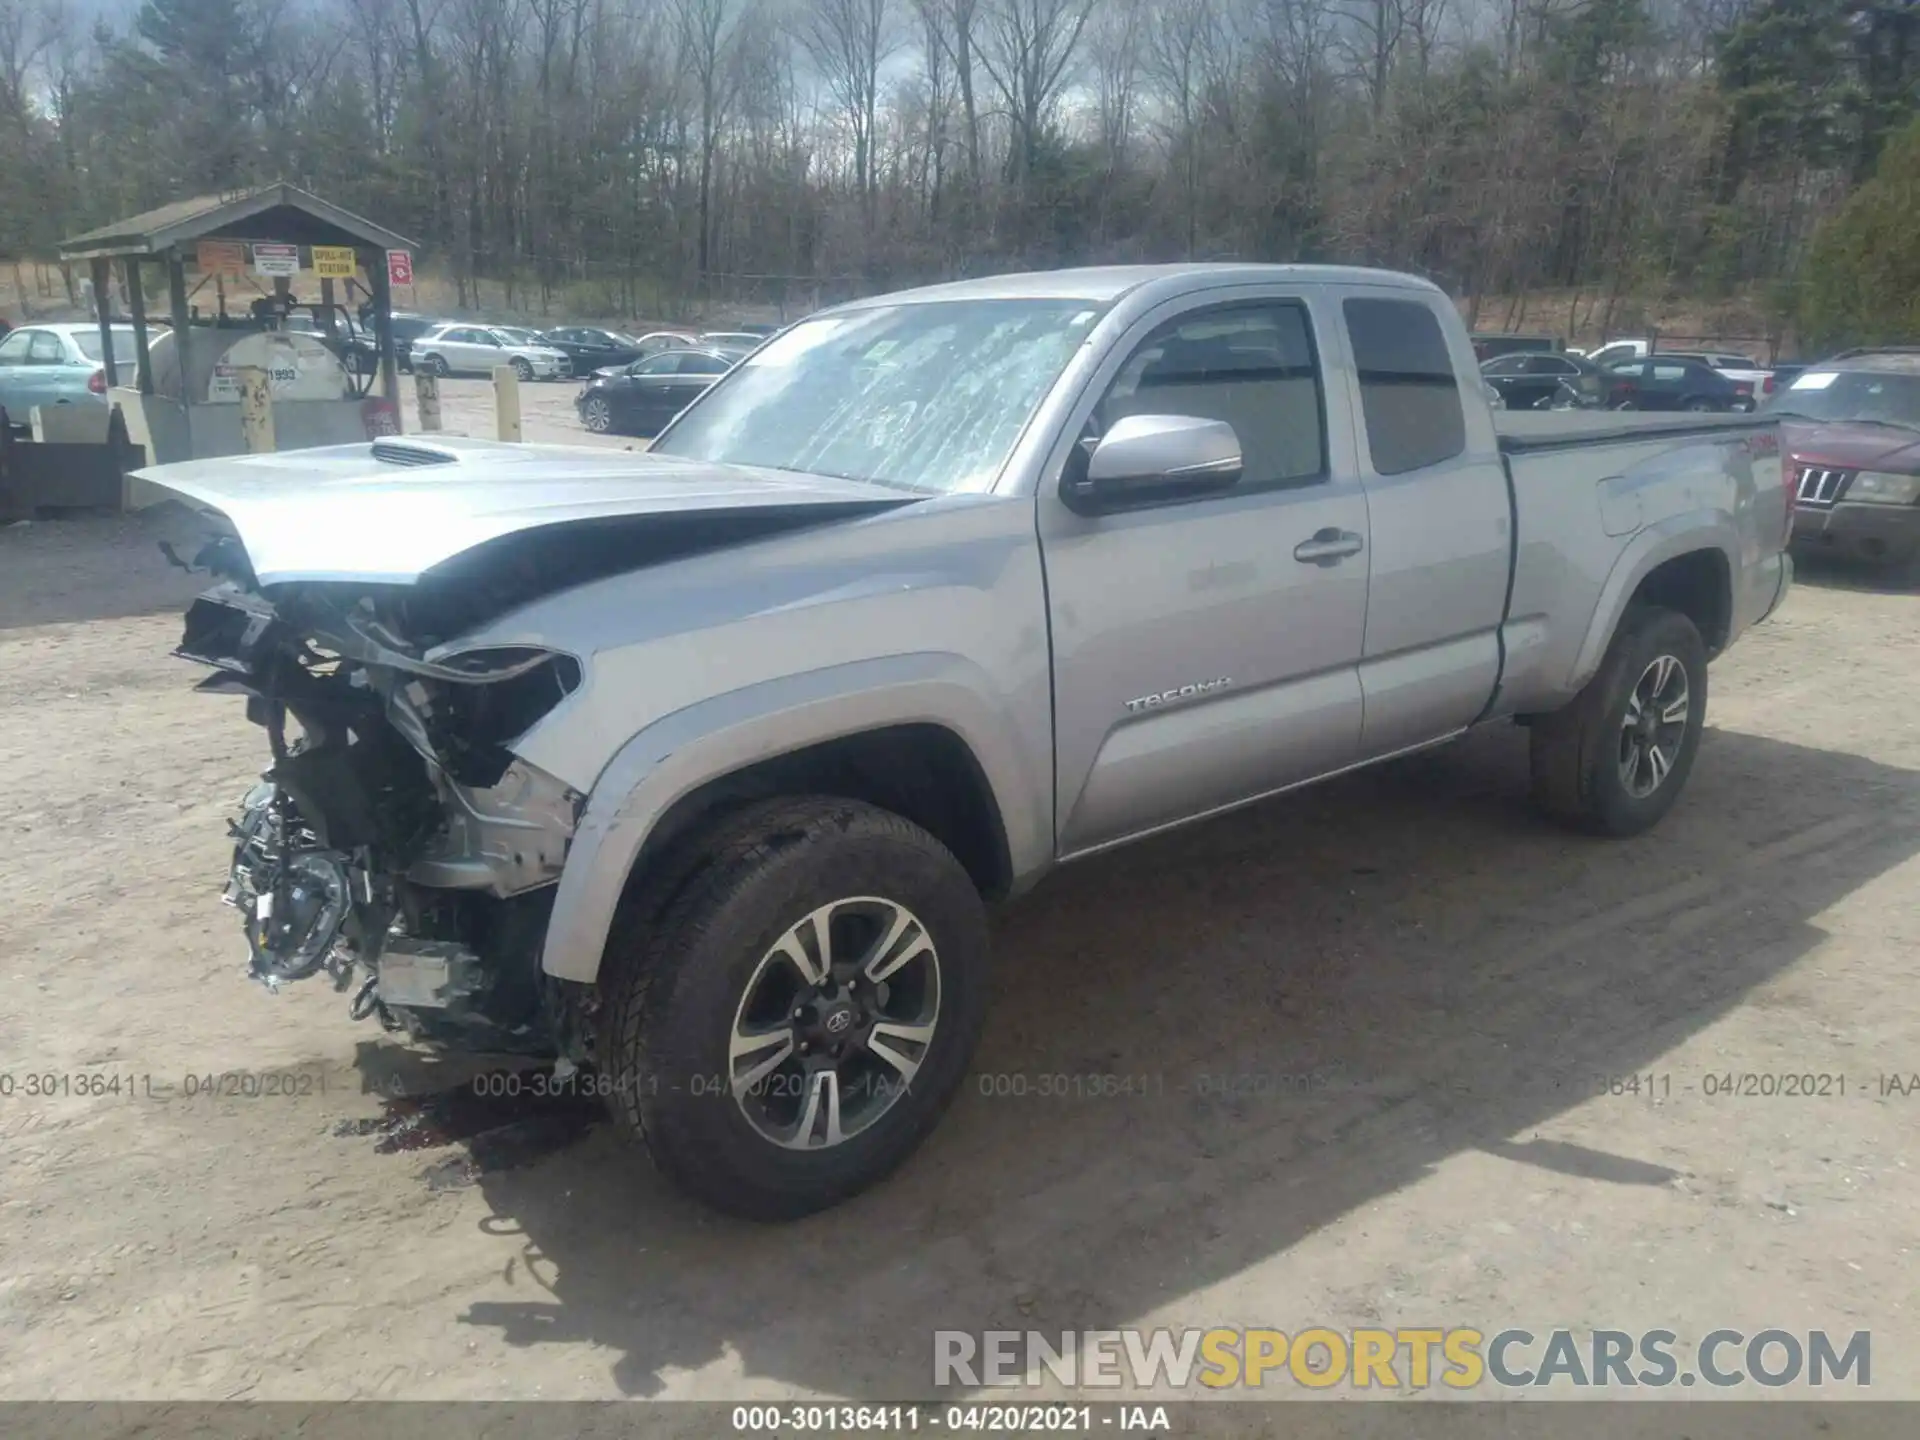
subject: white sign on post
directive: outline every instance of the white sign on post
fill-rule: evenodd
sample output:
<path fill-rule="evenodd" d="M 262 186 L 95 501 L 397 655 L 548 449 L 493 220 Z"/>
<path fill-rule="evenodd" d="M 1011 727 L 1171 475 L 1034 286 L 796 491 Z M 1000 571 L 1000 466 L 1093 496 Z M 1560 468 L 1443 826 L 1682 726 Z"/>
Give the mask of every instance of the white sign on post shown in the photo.
<path fill-rule="evenodd" d="M 280 277 L 292 277 L 299 273 L 298 247 L 294 245 L 274 244 L 253 244 L 252 248 L 252 267 L 255 273 L 265 276 Z"/>

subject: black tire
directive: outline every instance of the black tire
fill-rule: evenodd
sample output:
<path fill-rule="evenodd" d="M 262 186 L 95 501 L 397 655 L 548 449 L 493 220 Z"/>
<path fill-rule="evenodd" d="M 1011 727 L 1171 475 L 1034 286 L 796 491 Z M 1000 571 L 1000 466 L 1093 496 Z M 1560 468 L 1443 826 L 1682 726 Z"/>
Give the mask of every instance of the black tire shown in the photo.
<path fill-rule="evenodd" d="M 1705 413 L 1714 411 L 1718 408 L 1713 400 L 1703 397 L 1695 397 L 1687 400 L 1682 408 L 1686 411 L 1693 413 Z"/>
<path fill-rule="evenodd" d="M 516 358 L 511 361 L 511 367 L 519 381 L 526 383 L 531 382 L 535 376 L 530 362 L 522 358 Z"/>
<path fill-rule="evenodd" d="M 756 1221 L 786 1220 L 825 1209 L 873 1185 L 904 1161 L 928 1135 L 963 1080 L 986 1012 L 988 944 L 984 905 L 964 869 L 935 837 L 895 814 L 854 800 L 815 796 L 753 802 L 677 847 L 650 895 L 644 881 L 626 927 L 609 945 L 603 968 L 603 1002 L 596 1054 L 616 1120 L 645 1144 L 655 1163 L 675 1184 L 719 1210 Z M 839 899 L 873 895 L 906 907 L 921 922 L 936 951 L 937 1023 L 912 1078 L 865 1128 L 817 1149 L 784 1148 L 763 1134 L 728 1087 L 730 1037 L 773 945 L 805 917 Z"/>
<path fill-rule="evenodd" d="M 583 427 L 592 433 L 609 434 L 613 432 L 614 426 L 610 403 L 603 396 L 591 395 L 581 404 L 580 413 Z"/>
<path fill-rule="evenodd" d="M 1530 728 L 1532 785 L 1535 802 L 1553 818 L 1590 833 L 1616 837 L 1636 835 L 1658 823 L 1676 801 L 1689 776 L 1703 732 L 1708 692 L 1706 648 L 1693 621 L 1675 611 L 1635 606 L 1624 619 L 1597 673 L 1569 705 L 1557 712 L 1535 718 Z M 1677 661 L 1683 673 L 1689 707 L 1667 771 L 1646 794 L 1635 794 L 1623 772 L 1628 705 L 1652 666 L 1664 655 Z"/>
<path fill-rule="evenodd" d="M 428 372 L 439 378 L 447 378 L 451 373 L 450 366 L 443 356 L 436 354 L 427 355 L 424 362 Z"/>

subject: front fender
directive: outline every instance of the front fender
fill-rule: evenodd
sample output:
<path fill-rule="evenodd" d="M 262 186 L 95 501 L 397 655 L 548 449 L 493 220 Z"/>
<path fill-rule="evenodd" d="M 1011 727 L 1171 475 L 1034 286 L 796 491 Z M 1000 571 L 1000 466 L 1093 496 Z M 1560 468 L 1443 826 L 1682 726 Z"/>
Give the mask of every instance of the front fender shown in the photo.
<path fill-rule="evenodd" d="M 589 794 L 563 869 L 541 957 L 544 971 L 560 979 L 591 983 L 598 972 L 616 908 L 645 841 L 672 805 L 701 786 L 761 761 L 837 738 L 901 724 L 937 724 L 955 732 L 976 758 L 999 807 L 1016 885 L 1044 867 L 1052 855 L 1052 816 L 1045 803 L 1052 790 L 1045 764 L 1051 737 L 1022 735 L 985 671 L 971 660 L 950 653 L 924 652 L 864 660 L 757 683 L 664 715 L 627 740 L 603 769 Z"/>
<path fill-rule="evenodd" d="M 1642 582 L 1658 566 L 1683 555 L 1710 549 L 1718 551 L 1725 562 L 1730 584 L 1739 573 L 1739 538 L 1731 517 L 1722 510 L 1687 512 L 1655 523 L 1637 533 L 1618 557 L 1603 586 L 1573 668 L 1564 687 L 1567 694 L 1577 692 L 1597 672 L 1629 604 Z"/>

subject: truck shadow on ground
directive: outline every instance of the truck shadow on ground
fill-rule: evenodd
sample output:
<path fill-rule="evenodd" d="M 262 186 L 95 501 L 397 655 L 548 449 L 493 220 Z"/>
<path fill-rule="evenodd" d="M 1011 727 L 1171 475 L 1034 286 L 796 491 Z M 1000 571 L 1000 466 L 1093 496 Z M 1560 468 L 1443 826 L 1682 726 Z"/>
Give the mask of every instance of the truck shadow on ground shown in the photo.
<path fill-rule="evenodd" d="M 1525 807 L 1525 738 L 1506 728 L 1067 869 L 998 921 L 996 999 L 974 1073 L 929 1145 L 889 1183 L 835 1211 L 792 1226 L 758 1227 L 713 1216 L 669 1190 L 608 1125 L 533 1165 L 477 1174 L 494 1233 L 518 1242 L 504 1280 L 527 1298 L 472 1304 L 457 1317 L 521 1345 L 589 1343 L 618 1354 L 612 1378 L 627 1395 L 658 1394 L 670 1373 L 722 1362 L 726 1374 L 892 1398 L 928 1393 L 933 1328 L 1112 1328 L 1249 1267 L 1471 1149 L 1515 1165 L 1516 1193 L 1539 1170 L 1620 1186 L 1663 1186 L 1684 1170 L 1684 1156 L 1613 1155 L 1528 1134 L 1589 1096 L 1597 1079 L 1640 1071 L 1800 959 L 1823 938 L 1812 917 L 1920 849 L 1920 773 L 1737 733 L 1710 732 L 1686 800 L 1656 833 L 1629 844 L 1585 840 L 1548 827 Z"/>

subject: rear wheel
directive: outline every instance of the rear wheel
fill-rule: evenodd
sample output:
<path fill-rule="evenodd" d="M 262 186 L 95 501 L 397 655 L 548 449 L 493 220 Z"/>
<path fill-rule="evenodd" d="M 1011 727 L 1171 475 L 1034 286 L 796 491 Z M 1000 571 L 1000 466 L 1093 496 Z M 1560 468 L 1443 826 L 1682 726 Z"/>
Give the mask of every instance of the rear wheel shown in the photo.
<path fill-rule="evenodd" d="M 1705 397 L 1694 397 L 1688 399 L 1684 404 L 1683 409 L 1688 412 L 1699 413 L 1711 412 L 1716 409 L 1715 403 L 1710 399 Z"/>
<path fill-rule="evenodd" d="M 906 1159 L 928 1134 L 962 1081 L 983 1020 L 988 945 L 983 905 L 964 869 L 935 838 L 897 815 L 848 799 L 809 797 L 752 804 L 700 839 L 694 864 L 679 863 L 677 889 L 642 935 L 609 944 L 599 1056 L 618 1120 L 641 1139 L 668 1178 L 720 1210 L 761 1221 L 792 1218 L 831 1206 L 872 1185 Z"/>
<path fill-rule="evenodd" d="M 1597 674 L 1565 709 L 1535 719 L 1530 729 L 1533 794 L 1545 812 L 1580 829 L 1611 836 L 1636 835 L 1657 823 L 1676 801 L 1689 776 L 1703 731 L 1707 694 L 1706 647 L 1691 620 L 1677 612 L 1649 607 L 1629 610 Z"/>

